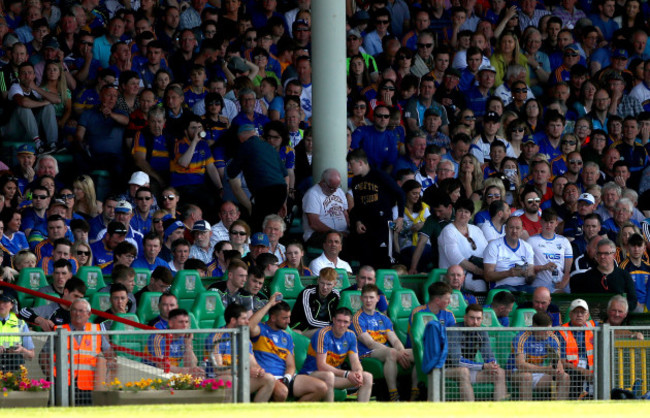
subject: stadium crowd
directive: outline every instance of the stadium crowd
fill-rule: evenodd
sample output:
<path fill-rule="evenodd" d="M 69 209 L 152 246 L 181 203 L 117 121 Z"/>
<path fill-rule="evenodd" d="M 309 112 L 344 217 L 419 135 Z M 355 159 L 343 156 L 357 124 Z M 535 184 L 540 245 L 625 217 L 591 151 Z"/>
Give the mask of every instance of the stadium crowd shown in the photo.
<path fill-rule="evenodd" d="M 433 268 L 449 269 L 447 287 L 426 289 L 434 302 L 424 305 L 447 326 L 456 322 L 444 314 L 452 288 L 463 292 L 469 308 L 461 322 L 480 325 L 475 295 L 494 289 L 522 292 L 626 294 L 624 312 L 644 312 L 650 296 L 650 157 L 650 6 L 638 0 L 347 0 L 348 172 L 313 173 L 310 0 L 84 0 L 78 1 L 4 0 L 0 8 L 0 134 L 5 144 L 0 169 L 0 212 L 2 279 L 11 282 L 24 268 L 41 268 L 53 281 L 41 291 L 72 301 L 84 296 L 85 284 L 73 276 L 84 266 L 95 266 L 112 279 L 110 313 L 135 312 L 144 291 L 162 292 L 155 328 L 183 328 L 188 318 L 168 292 L 180 270 L 198 270 L 203 277 L 224 278 L 209 286 L 222 297 L 228 328 L 250 323 L 255 352 L 251 362 L 257 400 L 295 398 L 333 400 L 333 388 L 359 387 L 358 400 L 368 400 L 373 377 L 362 369 L 358 357 L 377 356 L 385 365 L 390 400 L 399 399 L 395 383 L 398 365 L 408 369 L 414 362 L 409 341 L 400 341 L 390 327 L 367 329 L 386 322 L 387 297 L 373 285 L 375 269 L 395 269 L 402 274 L 428 273 Z M 261 293 L 265 279 L 280 268 L 290 268 L 319 281 L 302 292 L 293 307 Z M 280 335 L 289 323 L 312 341 L 301 379 L 295 380 L 290 344 L 280 350 L 287 373 L 268 354 L 273 335 Z M 45 308 L 21 307 L 18 317 L 45 330 L 71 323 L 70 307 L 53 303 Z M 358 274 L 353 290 L 362 290 L 363 309 L 356 314 L 339 308 L 334 268 Z M 494 399 L 504 399 L 506 373 L 490 360 L 486 350 L 479 378 L 495 382 Z M 569 373 L 593 365 L 593 359 L 570 360 L 574 338 L 552 340 L 563 351 Z M 452 359 L 464 399 L 472 399 L 462 354 Z M 491 307 L 505 326 L 513 303 L 505 296 Z M 133 295 L 135 268 L 151 271 L 150 284 Z M 536 326 L 560 325 L 558 312 L 545 316 L 535 319 Z M 73 328 L 84 325 L 85 306 L 75 306 Z M 556 367 L 549 376 L 567 386 L 569 377 Z M 176 341 L 180 364 L 197 360 L 183 356 L 184 341 Z M 214 348 L 230 356 L 228 344 L 214 340 Z M 23 357 L 34 357 L 33 344 L 23 344 Z M 160 352 L 161 341 L 150 341 L 149 351 Z M 543 375 L 517 359 L 517 367 Z M 351 370 L 337 368 L 348 355 Z M 413 377 L 413 399 L 418 397 L 417 376 Z M 339 340 L 354 348 L 340 353 Z M 585 301 L 570 306 L 589 312 Z M 184 371 L 204 374 L 193 365 Z M 11 295 L 0 304 L 17 302 Z"/>

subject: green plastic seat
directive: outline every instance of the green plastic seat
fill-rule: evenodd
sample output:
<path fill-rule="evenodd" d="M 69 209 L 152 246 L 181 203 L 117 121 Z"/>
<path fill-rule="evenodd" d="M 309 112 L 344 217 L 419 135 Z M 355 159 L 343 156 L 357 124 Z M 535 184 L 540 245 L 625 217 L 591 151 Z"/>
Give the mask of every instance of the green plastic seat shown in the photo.
<path fill-rule="evenodd" d="M 20 272 L 17 280 L 15 284 L 31 290 L 37 290 L 48 285 L 46 277 L 43 270 L 40 268 L 23 268 Z M 35 300 L 34 296 L 21 292 L 17 292 L 18 296 L 18 301 L 21 308 L 34 306 Z"/>
<path fill-rule="evenodd" d="M 198 295 L 192 307 L 192 312 L 198 322 L 199 327 L 203 329 L 218 328 L 225 326 L 225 320 L 223 316 L 225 310 L 218 292 L 214 292 L 204 292 Z"/>
<path fill-rule="evenodd" d="M 506 289 L 492 289 L 489 291 L 484 304 L 485 305 L 487 306 L 492 304 L 492 301 L 495 295 L 500 292 L 510 292 Z"/>
<path fill-rule="evenodd" d="M 436 315 L 430 312 L 418 312 L 414 317 L 411 329 L 411 339 L 413 347 L 415 366 L 418 371 L 418 380 L 422 382 L 426 382 L 426 376 L 422 371 L 423 349 L 423 338 L 426 325 L 432 320 L 437 320 Z"/>
<path fill-rule="evenodd" d="M 432 284 L 443 280 L 443 276 L 447 273 L 447 269 L 433 269 L 428 275 L 426 280 L 423 285 L 422 289 L 422 293 L 424 301 L 424 303 L 428 303 L 429 299 L 429 295 L 428 290 Z"/>
<path fill-rule="evenodd" d="M 409 318 L 414 308 L 420 305 L 417 296 L 413 290 L 409 289 L 399 289 L 393 291 L 388 308 L 388 315 L 393 323 L 393 327 L 397 335 L 404 345 L 408 336 Z"/>
<path fill-rule="evenodd" d="M 150 281 L 151 275 L 151 270 L 144 268 L 135 268 L 135 285 L 132 293 L 136 293 L 140 290 L 148 285 Z"/>
<path fill-rule="evenodd" d="M 44 298 L 35 298 L 35 300 L 33 306 L 34 307 L 44 306 L 50 303 L 53 303 L 49 300 Z M 55 293 L 49 293 L 48 291 L 47 295 L 59 298 L 59 295 Z"/>
<path fill-rule="evenodd" d="M 300 275 L 297 269 L 282 268 L 277 270 L 271 281 L 269 296 L 277 292 L 283 293 L 283 300 L 293 307 L 298 296 L 304 287 L 300 279 Z"/>
<path fill-rule="evenodd" d="M 92 308 L 101 311 L 105 311 L 110 308 L 111 304 L 110 303 L 110 292 L 97 292 L 92 295 L 90 302 Z"/>
<path fill-rule="evenodd" d="M 112 343 L 116 345 L 139 352 L 144 352 L 144 346 L 147 336 L 144 334 L 118 334 L 110 336 Z M 117 321 L 113 321 L 110 330 L 119 331 L 131 331 L 138 329 L 134 327 Z M 139 317 L 135 314 L 128 313 L 124 314 L 117 314 L 116 316 L 140 323 Z M 117 355 L 132 360 L 141 361 L 141 358 L 116 350 Z"/>
<path fill-rule="evenodd" d="M 468 305 L 464 298 L 462 292 L 458 290 L 453 290 L 451 296 L 449 305 L 447 309 L 452 312 L 457 321 L 462 321 L 465 313 L 465 311 Z"/>
<path fill-rule="evenodd" d="M 159 310 L 158 303 L 159 299 L 162 294 L 161 292 L 146 292 L 141 295 L 140 302 L 137 307 L 137 315 L 140 319 L 141 323 L 146 324 L 157 317 L 159 314 Z"/>
<path fill-rule="evenodd" d="M 437 268 L 430 271 L 427 277 L 427 283 L 431 284 L 436 282 L 443 281 L 444 277 L 443 276 L 447 273 L 447 269 L 446 269 Z M 428 290 L 428 285 L 424 290 Z"/>
<path fill-rule="evenodd" d="M 308 348 L 311 340 L 307 337 L 294 331 L 287 327 L 287 332 L 292 336 L 294 344 L 294 356 L 295 360 L 296 372 L 299 372 L 302 368 L 307 356 Z"/>
<path fill-rule="evenodd" d="M 376 272 L 376 284 L 385 294 L 387 299 L 390 299 L 392 292 L 397 289 L 401 289 L 402 287 L 400 282 L 398 273 L 394 270 L 390 269 L 378 269 Z"/>
<path fill-rule="evenodd" d="M 335 285 L 335 289 L 340 291 L 341 290 L 350 287 L 350 283 L 349 276 L 348 272 L 344 269 L 335 269 L 337 273 L 337 280 Z"/>
<path fill-rule="evenodd" d="M 361 296 L 361 291 L 359 290 L 354 291 L 350 290 L 341 293 L 339 302 L 338 307 L 346 307 L 355 313 L 362 307 Z"/>
<path fill-rule="evenodd" d="M 95 266 L 81 266 L 75 276 L 85 282 L 87 288 L 85 296 L 90 298 L 95 293 L 106 286 L 102 272 L 100 268 Z"/>
<path fill-rule="evenodd" d="M 200 276 L 197 270 L 182 270 L 177 272 L 169 292 L 175 295 L 178 301 L 178 306 L 189 311 L 191 310 L 195 300 L 199 294 L 205 292 Z"/>
<path fill-rule="evenodd" d="M 517 309 L 514 313 L 514 318 L 512 322 L 512 327 L 528 327 L 532 326 L 532 317 L 536 314 L 536 310 L 532 308 L 523 308 Z"/>
<path fill-rule="evenodd" d="M 483 317 L 482 324 L 480 324 L 484 327 L 502 327 L 501 323 L 498 320 L 498 318 L 496 314 L 492 308 L 483 308 Z"/>

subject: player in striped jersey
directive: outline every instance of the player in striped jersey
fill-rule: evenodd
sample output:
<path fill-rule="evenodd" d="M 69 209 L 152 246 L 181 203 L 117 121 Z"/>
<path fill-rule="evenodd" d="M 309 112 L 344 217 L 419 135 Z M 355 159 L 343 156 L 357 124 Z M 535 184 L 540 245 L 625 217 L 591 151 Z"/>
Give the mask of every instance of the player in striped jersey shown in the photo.
<path fill-rule="evenodd" d="M 570 381 L 569 375 L 564 371 L 560 358 L 560 342 L 557 336 L 552 331 L 539 329 L 551 326 L 552 321 L 550 316 L 543 312 L 537 312 L 532 319 L 532 326 L 539 328 L 535 330 L 521 332 L 512 340 L 512 351 L 506 367 L 512 378 L 519 388 L 519 400 L 532 400 L 532 389 L 550 389 L 555 385 L 557 400 L 567 400 Z"/>
<path fill-rule="evenodd" d="M 322 328 L 312 336 L 308 351 L 307 358 L 300 373 L 310 375 L 326 382 L 328 386 L 326 401 L 330 402 L 334 401 L 334 388 L 341 389 L 353 387 L 359 387 L 357 398 L 358 402 L 368 402 L 372 391 L 373 377 L 370 373 L 364 372 L 358 356 L 357 341 L 354 333 L 348 329 L 351 323 L 352 313 L 348 308 L 342 307 L 336 310 L 333 319 L 332 325 Z M 349 359 L 351 370 L 344 370 L 340 367 L 346 359 Z"/>

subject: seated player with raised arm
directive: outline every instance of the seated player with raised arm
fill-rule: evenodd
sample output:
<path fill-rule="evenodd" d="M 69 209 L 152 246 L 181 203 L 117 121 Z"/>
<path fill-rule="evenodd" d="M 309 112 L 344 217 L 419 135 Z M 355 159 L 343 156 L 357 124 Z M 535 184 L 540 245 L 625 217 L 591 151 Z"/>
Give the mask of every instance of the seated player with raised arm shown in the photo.
<path fill-rule="evenodd" d="M 278 292 L 273 294 L 269 301 L 250 318 L 249 323 L 251 341 L 253 345 L 253 353 L 259 365 L 277 379 L 273 391 L 273 400 L 277 402 L 284 401 L 289 396 L 295 397 L 299 402 L 311 402 L 323 400 L 327 394 L 327 385 L 324 381 L 305 374 L 296 374 L 295 364 L 294 345 L 292 337 L 286 330 L 290 322 L 291 308 L 287 303 L 281 300 L 282 294 Z M 267 313 L 269 319 L 265 322 L 260 322 Z"/>
<path fill-rule="evenodd" d="M 390 401 L 399 401 L 399 396 L 397 385 L 398 364 L 407 370 L 411 368 L 414 361 L 412 349 L 405 349 L 403 345 L 394 331 L 392 322 L 388 317 L 377 311 L 377 307 L 379 299 L 379 288 L 373 284 L 367 284 L 362 288 L 361 295 L 362 307 L 352 318 L 351 328 L 357 336 L 359 354 L 360 358 L 369 357 L 379 359 L 383 364 L 383 370 L 389 393 Z M 412 382 L 412 388 L 417 388 L 417 379 Z"/>
<path fill-rule="evenodd" d="M 334 389 L 342 389 L 354 387 L 358 387 L 357 401 L 362 402 L 368 402 L 372 391 L 373 375 L 364 371 L 359 359 L 357 347 L 357 340 L 354 333 L 348 329 L 351 323 L 352 313 L 348 308 L 342 307 L 336 310 L 333 318 L 332 325 L 322 328 L 312 337 L 308 350 L 307 358 L 300 373 L 309 375 L 325 381 L 328 387 L 326 401 L 334 402 Z M 351 370 L 345 370 L 340 367 L 346 359 L 349 359 Z"/>

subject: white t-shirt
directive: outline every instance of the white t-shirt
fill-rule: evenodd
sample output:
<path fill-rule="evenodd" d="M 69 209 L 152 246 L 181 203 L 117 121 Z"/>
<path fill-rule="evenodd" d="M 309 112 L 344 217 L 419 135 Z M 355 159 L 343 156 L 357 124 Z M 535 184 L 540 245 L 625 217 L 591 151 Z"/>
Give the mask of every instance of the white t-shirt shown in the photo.
<path fill-rule="evenodd" d="M 332 229 L 341 232 L 345 232 L 348 228 L 345 213 L 348 209 L 348 202 L 344 192 L 340 187 L 330 196 L 325 195 L 322 190 L 320 185 L 316 184 L 308 190 L 303 199 L 303 223 L 304 233 L 303 238 L 305 241 L 309 239 L 314 231 L 309 225 L 307 214 L 314 214 L 318 215 L 320 221 Z"/>
<path fill-rule="evenodd" d="M 12 100 L 15 95 L 18 95 L 28 97 L 34 100 L 41 100 L 42 96 L 34 90 L 31 90 L 31 94 L 30 95 L 26 95 L 22 87 L 19 83 L 14 83 L 10 88 L 7 95 L 8 99 L 8 100 Z"/>
<path fill-rule="evenodd" d="M 487 220 L 489 221 L 483 223 L 479 226 L 483 233 L 488 243 L 495 239 L 501 238 L 505 236 L 505 225 L 502 225 L 500 232 L 496 229 L 491 220 Z"/>
<path fill-rule="evenodd" d="M 351 274 L 352 272 L 351 266 L 346 262 L 337 257 L 336 263 L 331 262 L 324 253 L 315 259 L 310 263 L 309 267 L 312 272 L 314 276 L 318 276 L 321 269 L 328 267 L 339 269 L 344 269 Z"/>
<path fill-rule="evenodd" d="M 488 244 L 481 230 L 476 226 L 472 225 L 468 225 L 468 229 L 469 235 L 476 245 L 476 249 L 472 249 L 472 246 L 468 239 L 452 223 L 443 228 L 438 238 L 439 263 L 439 267 L 446 269 L 453 265 L 458 264 L 464 260 L 468 260 L 471 256 L 482 257 L 485 249 Z M 467 271 L 465 285 L 466 289 L 476 292 L 486 291 L 487 287 L 485 281 L 481 280 L 474 280 L 471 273 Z"/>
<path fill-rule="evenodd" d="M 564 264 L 566 259 L 573 259 L 573 249 L 568 239 L 560 235 L 556 235 L 551 239 L 546 239 L 539 234 L 529 238 L 527 242 L 532 246 L 534 253 L 534 261 L 535 265 L 543 265 L 551 261 L 558 267 L 556 271 L 543 270 L 537 273 L 536 278 L 532 285 L 535 287 L 545 286 L 552 291 L 557 283 L 562 280 L 564 273 Z"/>
<path fill-rule="evenodd" d="M 524 264 L 533 265 L 534 261 L 534 253 L 532 247 L 526 242 L 520 239 L 516 248 L 513 248 L 508 245 L 505 238 L 492 240 L 488 245 L 484 253 L 484 264 L 495 264 L 495 272 L 500 272 L 508 270 L 516 265 L 523 266 Z M 525 278 L 522 276 L 514 276 L 505 278 L 496 282 L 496 287 L 505 285 L 514 286 L 525 285 Z"/>

